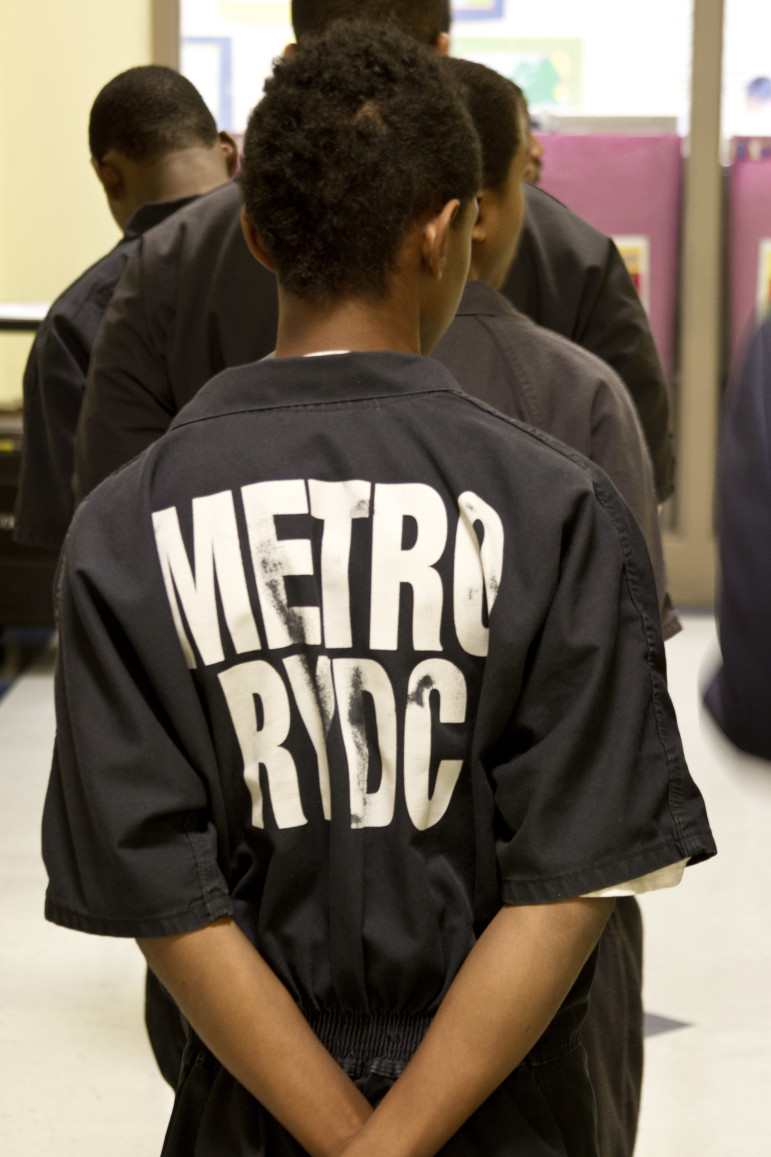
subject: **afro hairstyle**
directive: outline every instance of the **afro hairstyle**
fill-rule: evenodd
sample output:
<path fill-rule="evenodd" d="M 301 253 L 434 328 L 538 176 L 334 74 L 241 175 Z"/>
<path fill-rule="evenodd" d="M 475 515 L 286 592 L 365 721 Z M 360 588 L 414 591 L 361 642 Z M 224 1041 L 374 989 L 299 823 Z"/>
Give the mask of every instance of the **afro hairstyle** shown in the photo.
<path fill-rule="evenodd" d="M 246 132 L 241 180 L 247 217 L 258 232 L 283 288 L 296 296 L 317 300 L 346 296 L 383 296 L 389 275 L 396 270 L 403 243 L 415 223 L 453 199 L 466 203 L 474 199 L 480 178 L 480 145 L 461 95 L 437 55 L 388 24 L 339 22 L 324 36 L 304 42 L 293 55 L 277 60 L 261 101 L 252 112 Z"/>
<path fill-rule="evenodd" d="M 100 162 L 111 149 L 134 162 L 150 162 L 167 153 L 195 146 L 214 147 L 218 138 L 216 122 L 195 86 L 178 72 L 164 66 L 150 65 L 132 68 L 115 77 L 102 88 L 92 106 L 89 122 L 89 143 L 91 156 Z"/>

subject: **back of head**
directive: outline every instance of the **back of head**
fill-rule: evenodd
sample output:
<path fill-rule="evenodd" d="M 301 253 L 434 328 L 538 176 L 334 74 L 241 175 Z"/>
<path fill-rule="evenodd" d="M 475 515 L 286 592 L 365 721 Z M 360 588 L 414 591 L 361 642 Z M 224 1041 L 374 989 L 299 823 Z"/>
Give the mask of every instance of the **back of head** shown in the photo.
<path fill-rule="evenodd" d="M 471 121 L 451 78 L 440 66 L 440 57 L 387 24 L 339 22 L 324 37 L 312 37 L 291 56 L 278 61 L 247 127 L 241 179 L 246 212 L 274 265 L 281 285 L 296 296 L 312 299 L 383 294 L 408 233 L 418 221 L 455 198 L 466 203 L 474 197 L 479 181 L 479 147 Z"/>
<path fill-rule="evenodd" d="M 442 59 L 442 66 L 450 73 L 463 95 L 480 141 L 482 152 L 482 188 L 499 192 L 506 182 L 512 162 L 522 142 L 522 91 L 516 84 L 482 64 L 457 58 Z"/>
<path fill-rule="evenodd" d="M 91 156 L 101 162 L 109 152 L 114 151 L 134 162 L 150 162 L 165 154 L 192 147 L 214 147 L 218 138 L 216 122 L 194 85 L 177 71 L 163 66 L 152 65 L 133 68 L 118 75 L 101 90 L 92 106 L 89 123 L 89 141 Z"/>
<path fill-rule="evenodd" d="M 335 20 L 388 21 L 423 44 L 432 45 L 441 31 L 448 31 L 441 26 L 446 20 L 449 28 L 449 0 L 292 0 L 291 8 L 293 28 L 298 41 L 312 35 L 322 35 Z"/>

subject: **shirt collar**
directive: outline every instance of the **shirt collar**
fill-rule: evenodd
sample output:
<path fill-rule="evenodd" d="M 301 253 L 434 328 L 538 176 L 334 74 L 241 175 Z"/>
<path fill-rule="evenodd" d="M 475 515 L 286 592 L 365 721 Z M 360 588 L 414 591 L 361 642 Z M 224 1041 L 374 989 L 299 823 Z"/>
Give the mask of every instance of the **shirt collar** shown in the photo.
<path fill-rule="evenodd" d="M 197 199 L 197 194 L 174 200 L 159 202 L 149 202 L 142 206 L 134 212 L 127 223 L 124 233 L 124 239 L 132 239 L 140 236 L 150 228 L 162 222 L 173 213 Z"/>
<path fill-rule="evenodd" d="M 226 413 L 349 403 L 428 393 L 440 391 L 463 393 L 447 369 L 434 359 L 389 351 L 354 352 L 328 355 L 322 358 L 267 358 L 255 363 L 226 370 L 208 382 L 174 420 L 173 427 Z"/>

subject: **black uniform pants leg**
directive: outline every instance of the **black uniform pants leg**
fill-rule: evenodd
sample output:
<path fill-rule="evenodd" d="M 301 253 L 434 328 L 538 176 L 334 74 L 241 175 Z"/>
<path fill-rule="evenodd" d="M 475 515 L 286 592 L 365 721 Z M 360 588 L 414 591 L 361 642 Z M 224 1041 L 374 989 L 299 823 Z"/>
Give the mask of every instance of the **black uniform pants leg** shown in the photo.
<path fill-rule="evenodd" d="M 634 1149 L 639 1113 L 643 1067 L 642 961 L 643 935 L 640 908 L 634 897 L 617 898 L 614 911 L 601 938 L 598 964 L 582 1035 L 588 1058 L 590 1075 L 596 1098 L 600 1157 L 631 1157 Z"/>

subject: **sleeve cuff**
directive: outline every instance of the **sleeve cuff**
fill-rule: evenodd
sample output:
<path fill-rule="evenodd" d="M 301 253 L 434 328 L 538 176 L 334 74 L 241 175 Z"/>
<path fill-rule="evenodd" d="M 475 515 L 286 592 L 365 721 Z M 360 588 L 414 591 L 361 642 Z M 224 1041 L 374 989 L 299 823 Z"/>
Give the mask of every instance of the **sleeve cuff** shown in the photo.
<path fill-rule="evenodd" d="M 687 858 L 675 863 L 634 879 L 590 893 L 586 893 L 580 898 L 614 898 L 637 895 L 656 890 L 678 886 L 681 880 L 688 861 Z"/>

